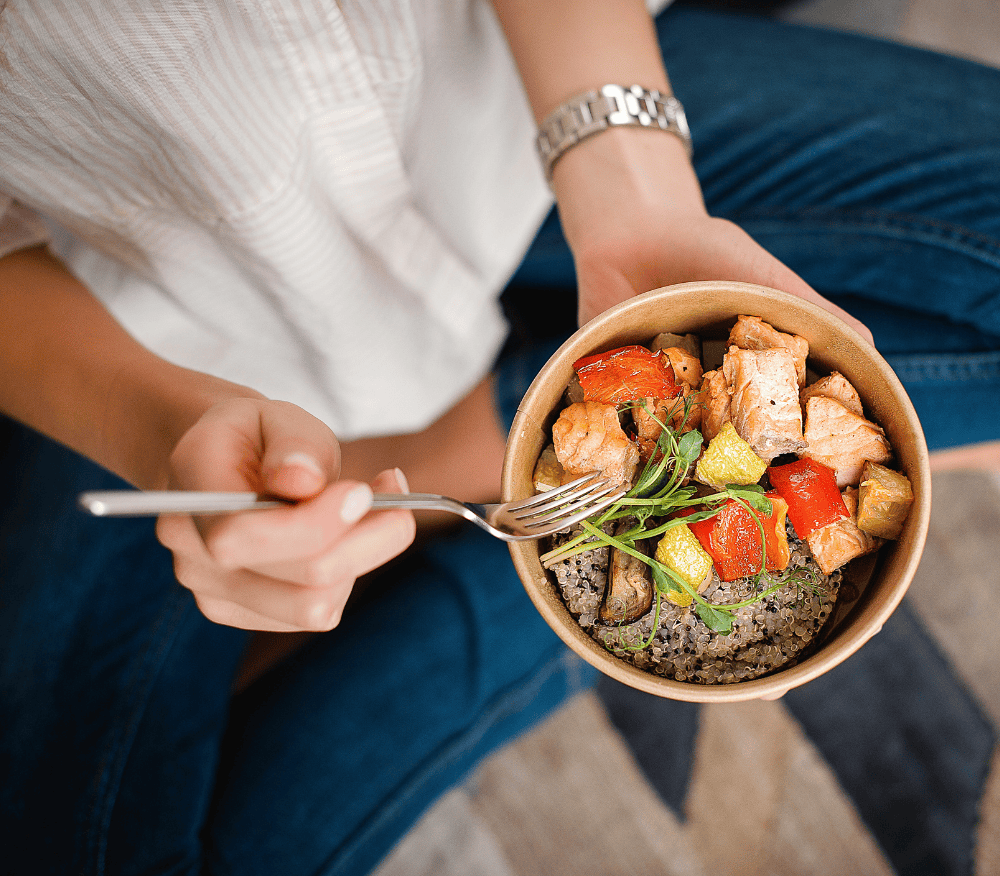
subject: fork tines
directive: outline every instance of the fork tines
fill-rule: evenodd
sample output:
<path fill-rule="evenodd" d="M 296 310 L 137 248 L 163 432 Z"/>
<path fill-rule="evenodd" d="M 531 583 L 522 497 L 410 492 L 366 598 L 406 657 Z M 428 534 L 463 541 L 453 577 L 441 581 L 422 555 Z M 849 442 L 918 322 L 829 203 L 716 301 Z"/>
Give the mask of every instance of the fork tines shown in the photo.
<path fill-rule="evenodd" d="M 559 500 L 569 500 L 584 494 L 596 485 L 601 485 L 611 482 L 602 476 L 600 472 L 595 471 L 580 477 L 570 482 L 540 493 L 508 506 L 509 511 L 517 511 L 540 505 L 548 506 Z"/>
<path fill-rule="evenodd" d="M 626 493 L 627 488 L 595 473 L 578 479 L 557 490 L 548 491 L 522 503 L 517 509 L 510 509 L 513 516 L 526 527 L 541 527 L 563 521 L 567 527 L 603 510 Z"/>

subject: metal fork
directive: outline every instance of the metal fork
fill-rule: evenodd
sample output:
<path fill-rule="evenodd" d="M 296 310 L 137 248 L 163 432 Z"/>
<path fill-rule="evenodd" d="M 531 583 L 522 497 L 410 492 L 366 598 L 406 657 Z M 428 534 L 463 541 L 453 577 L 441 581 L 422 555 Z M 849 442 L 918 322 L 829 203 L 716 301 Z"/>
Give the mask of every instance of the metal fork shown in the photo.
<path fill-rule="evenodd" d="M 460 515 L 500 539 L 514 541 L 538 539 L 567 528 L 605 509 L 626 494 L 627 487 L 618 485 L 594 472 L 559 487 L 522 500 L 498 504 L 468 503 L 440 495 L 420 493 L 404 494 L 374 494 L 373 509 L 399 508 L 443 511 Z M 78 499 L 81 508 L 96 516 L 105 517 L 156 516 L 162 514 L 211 514 L 280 507 L 289 503 L 253 493 L 217 493 L 190 491 L 153 491 L 114 490 L 82 493 Z"/>

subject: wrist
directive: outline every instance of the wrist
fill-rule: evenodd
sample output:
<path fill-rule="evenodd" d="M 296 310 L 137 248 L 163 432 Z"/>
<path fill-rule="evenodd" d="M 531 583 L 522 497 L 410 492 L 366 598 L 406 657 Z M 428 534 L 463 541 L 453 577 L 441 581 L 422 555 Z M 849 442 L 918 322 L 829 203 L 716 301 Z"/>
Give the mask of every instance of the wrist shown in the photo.
<path fill-rule="evenodd" d="M 625 234 L 631 225 L 647 223 L 651 217 L 679 221 L 707 215 L 701 189 L 683 141 L 663 131 L 626 127 L 608 129 L 581 142 L 567 152 L 553 168 L 552 188 L 555 194 L 565 235 L 574 251 L 587 240 L 608 235 Z"/>
<path fill-rule="evenodd" d="M 607 84 L 601 87 L 578 94 L 558 106 L 540 123 L 536 145 L 546 178 L 551 184 L 552 170 L 556 162 L 567 152 L 586 139 L 614 127 L 637 127 L 666 132 L 679 138 L 684 144 L 689 157 L 692 151 L 690 134 L 685 113 L 679 101 L 668 92 L 636 85 Z"/>
<path fill-rule="evenodd" d="M 132 371 L 127 377 L 129 388 L 120 396 L 117 413 L 107 419 L 119 425 L 112 442 L 120 456 L 115 467 L 130 482 L 143 489 L 167 489 L 170 479 L 170 459 L 180 440 L 210 409 L 225 401 L 248 398 L 265 399 L 263 395 L 247 387 L 158 360 L 147 364 L 146 370 Z"/>

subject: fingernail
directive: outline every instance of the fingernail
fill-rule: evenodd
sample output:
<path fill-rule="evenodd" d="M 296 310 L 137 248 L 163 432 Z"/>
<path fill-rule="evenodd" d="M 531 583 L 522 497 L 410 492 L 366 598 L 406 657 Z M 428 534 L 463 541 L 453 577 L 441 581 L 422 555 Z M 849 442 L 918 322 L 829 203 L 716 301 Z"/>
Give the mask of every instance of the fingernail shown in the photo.
<path fill-rule="evenodd" d="M 410 492 L 407 478 L 399 468 L 395 468 L 394 473 L 398 483 L 399 487 L 401 493 L 408 493 Z"/>
<path fill-rule="evenodd" d="M 342 519 L 345 523 L 352 524 L 359 520 L 372 508 L 373 494 L 371 489 L 368 485 L 360 484 L 347 493 L 342 504 L 340 513 Z"/>
<path fill-rule="evenodd" d="M 300 451 L 289 453 L 284 459 L 283 466 L 298 467 L 304 468 L 322 477 L 324 473 L 318 462 L 310 455 Z"/>

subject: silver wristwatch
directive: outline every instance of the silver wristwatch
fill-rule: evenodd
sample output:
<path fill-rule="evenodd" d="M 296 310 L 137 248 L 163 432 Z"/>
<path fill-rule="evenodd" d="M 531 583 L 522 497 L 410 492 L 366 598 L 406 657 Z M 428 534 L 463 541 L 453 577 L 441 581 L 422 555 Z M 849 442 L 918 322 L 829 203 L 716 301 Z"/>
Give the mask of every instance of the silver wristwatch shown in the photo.
<path fill-rule="evenodd" d="M 682 105 L 676 98 L 634 85 L 628 87 L 610 84 L 599 89 L 579 95 L 561 105 L 548 116 L 540 126 L 536 142 L 547 180 L 551 181 L 553 165 L 569 148 L 587 137 L 613 126 L 623 125 L 662 129 L 678 136 L 684 143 L 690 157 L 692 149 L 690 133 Z"/>

